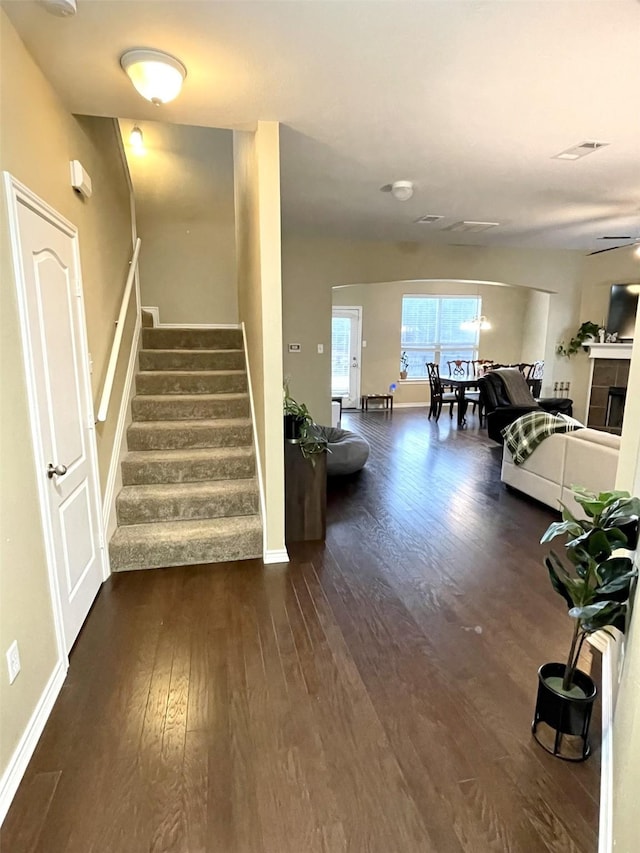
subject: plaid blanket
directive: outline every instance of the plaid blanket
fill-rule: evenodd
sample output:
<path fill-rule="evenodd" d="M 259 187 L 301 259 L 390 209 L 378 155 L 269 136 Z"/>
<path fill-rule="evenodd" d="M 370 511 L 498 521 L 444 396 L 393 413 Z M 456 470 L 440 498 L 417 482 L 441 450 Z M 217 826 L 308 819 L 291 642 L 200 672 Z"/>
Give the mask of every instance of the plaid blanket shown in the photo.
<path fill-rule="evenodd" d="M 502 430 L 505 443 L 511 454 L 515 465 L 521 465 L 544 439 L 555 433 L 564 433 L 583 428 L 583 424 L 573 418 L 563 414 L 554 415 L 543 411 L 533 411 L 522 416 Z"/>

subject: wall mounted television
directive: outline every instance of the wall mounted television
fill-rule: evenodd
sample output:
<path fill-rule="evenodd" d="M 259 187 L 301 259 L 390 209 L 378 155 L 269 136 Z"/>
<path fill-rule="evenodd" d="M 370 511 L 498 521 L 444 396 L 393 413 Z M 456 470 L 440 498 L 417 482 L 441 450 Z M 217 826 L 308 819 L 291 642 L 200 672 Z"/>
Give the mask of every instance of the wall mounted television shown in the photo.
<path fill-rule="evenodd" d="M 616 284 L 611 286 L 607 331 L 611 333 L 617 332 L 618 340 L 633 341 L 638 303 L 638 297 L 640 293 L 640 283 L 635 284 Z"/>

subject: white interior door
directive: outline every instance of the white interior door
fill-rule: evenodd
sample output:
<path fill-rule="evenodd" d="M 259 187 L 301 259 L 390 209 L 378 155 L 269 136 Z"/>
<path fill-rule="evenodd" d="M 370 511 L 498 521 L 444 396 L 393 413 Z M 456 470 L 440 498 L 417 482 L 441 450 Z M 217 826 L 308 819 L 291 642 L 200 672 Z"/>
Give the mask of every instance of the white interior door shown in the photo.
<path fill-rule="evenodd" d="M 70 649 L 86 617 L 103 579 L 103 559 L 95 438 L 89 377 L 77 234 L 73 227 L 26 190 L 7 178 L 12 230 L 14 260 L 25 341 L 25 357 L 30 393 L 37 472 L 45 534 L 58 614 L 66 651 Z"/>
<path fill-rule="evenodd" d="M 339 396 L 343 398 L 343 406 L 347 408 L 356 408 L 360 397 L 361 375 L 362 321 L 362 307 L 332 307 L 332 396 Z"/>

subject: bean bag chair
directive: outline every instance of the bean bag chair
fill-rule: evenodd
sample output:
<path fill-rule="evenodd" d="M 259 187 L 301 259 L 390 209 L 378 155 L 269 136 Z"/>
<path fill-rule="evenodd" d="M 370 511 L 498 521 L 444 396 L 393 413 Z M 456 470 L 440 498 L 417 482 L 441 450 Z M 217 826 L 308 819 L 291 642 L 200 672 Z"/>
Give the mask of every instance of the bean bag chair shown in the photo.
<path fill-rule="evenodd" d="M 361 470 L 366 462 L 370 451 L 370 446 L 364 438 L 352 432 L 342 429 L 324 426 L 314 425 L 313 432 L 319 438 L 326 441 L 328 445 L 327 464 L 327 475 L 332 476 L 338 476 L 350 474 Z"/>

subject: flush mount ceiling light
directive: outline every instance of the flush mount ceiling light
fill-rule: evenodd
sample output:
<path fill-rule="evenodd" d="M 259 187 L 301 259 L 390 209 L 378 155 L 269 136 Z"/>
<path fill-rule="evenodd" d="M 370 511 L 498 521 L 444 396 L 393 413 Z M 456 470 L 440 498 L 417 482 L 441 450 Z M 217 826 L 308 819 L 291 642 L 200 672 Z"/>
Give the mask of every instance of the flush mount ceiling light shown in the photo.
<path fill-rule="evenodd" d="M 77 10 L 76 0 L 43 0 L 43 5 L 48 12 L 59 17 L 68 17 L 76 14 Z"/>
<path fill-rule="evenodd" d="M 131 80 L 135 88 L 142 96 L 156 105 L 160 105 L 171 101 L 177 97 L 180 92 L 187 73 L 185 66 L 176 58 L 168 54 L 150 49 L 133 49 L 125 52 L 120 59 L 121 66 Z"/>
<path fill-rule="evenodd" d="M 390 184 L 386 184 L 380 188 L 381 192 L 391 193 L 398 201 L 406 201 L 410 199 L 414 192 L 414 186 L 412 182 L 407 180 L 399 180 Z"/>

